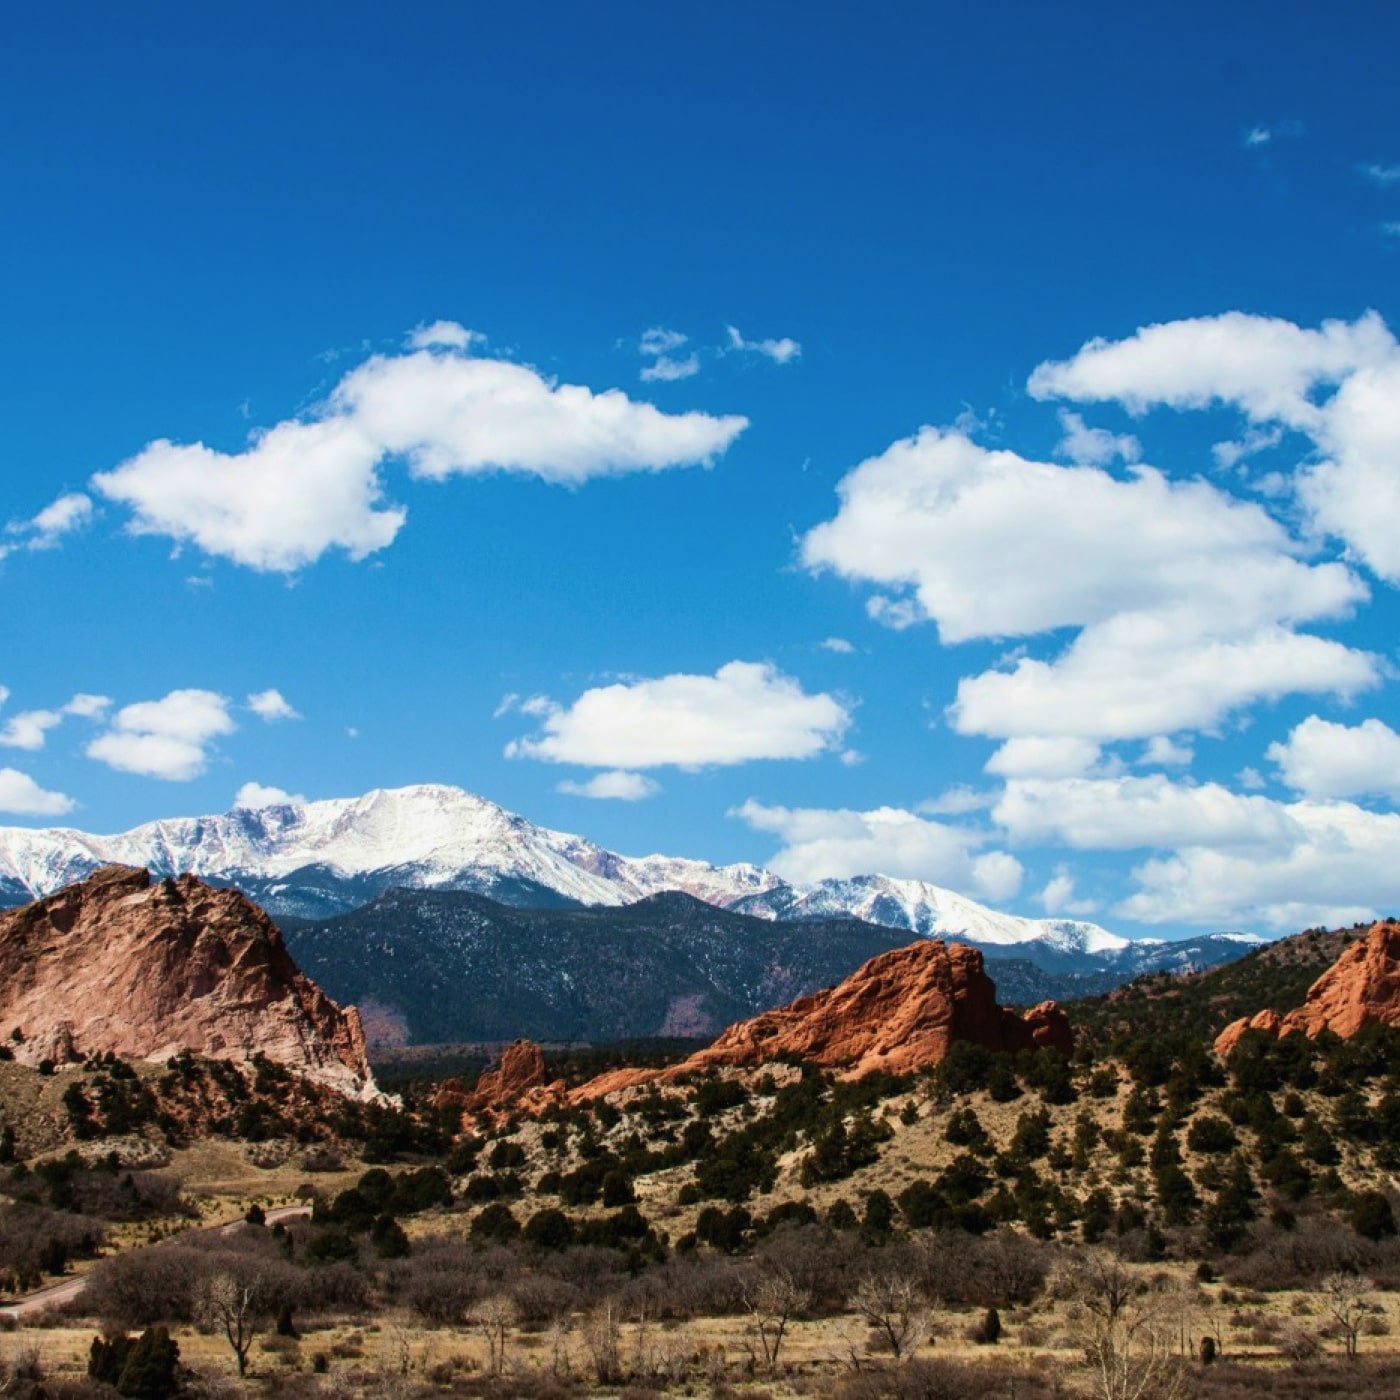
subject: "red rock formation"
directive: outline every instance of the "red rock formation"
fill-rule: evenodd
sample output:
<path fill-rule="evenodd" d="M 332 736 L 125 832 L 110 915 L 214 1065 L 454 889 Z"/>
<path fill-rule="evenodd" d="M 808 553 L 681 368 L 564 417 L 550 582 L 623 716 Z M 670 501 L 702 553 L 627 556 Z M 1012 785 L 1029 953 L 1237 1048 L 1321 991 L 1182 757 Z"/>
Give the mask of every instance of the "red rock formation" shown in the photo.
<path fill-rule="evenodd" d="M 1314 1039 L 1325 1030 L 1348 1040 L 1369 1024 L 1400 1025 L 1400 923 L 1389 919 L 1372 925 L 1365 938 L 1349 946 L 1309 990 L 1303 1005 L 1282 1016 L 1268 1010 L 1226 1026 L 1215 1042 L 1216 1053 L 1226 1059 L 1248 1029 L 1262 1030 L 1278 1037 L 1298 1032 Z"/>
<path fill-rule="evenodd" d="M 236 891 L 211 888 L 191 875 L 155 882 L 146 870 L 112 866 L 30 905 L 0 914 L 0 1041 L 19 1030 L 16 1057 L 34 1063 L 46 1058 L 69 1059 L 105 1050 L 130 1059 L 163 1060 L 184 1049 L 206 1056 L 242 1060 L 257 1053 L 347 1093 L 374 1092 L 358 1015 L 353 1009 L 341 1009 L 296 967 L 269 917 Z"/>
<path fill-rule="evenodd" d="M 1252 1030 L 1260 1030 L 1275 1037 L 1279 1035 L 1283 1019 L 1277 1012 L 1267 1009 L 1251 1017 L 1241 1018 L 1230 1024 L 1220 1033 L 1214 1044 L 1215 1051 L 1223 1059 L 1227 1059 L 1247 1031 Z"/>
<path fill-rule="evenodd" d="M 1048 1047 L 1069 1055 L 1073 1038 L 1067 1018 L 1054 1003 L 1042 1003 L 1022 1017 L 996 1004 L 994 983 L 985 974 L 981 952 L 964 946 L 922 939 L 910 945 L 875 957 L 838 985 L 730 1027 L 712 1045 L 662 1072 L 620 1071 L 598 1077 L 569 1095 L 575 1103 L 651 1081 L 668 1082 L 683 1074 L 713 1069 L 757 1067 L 787 1055 L 837 1071 L 845 1078 L 857 1078 L 877 1070 L 903 1074 L 938 1064 L 956 1041 L 981 1045 L 996 1052 Z"/>
<path fill-rule="evenodd" d="M 468 1092 L 459 1081 L 449 1080 L 440 1087 L 433 1101 L 435 1108 L 451 1107 L 461 1111 L 464 1125 L 469 1126 L 479 1119 L 493 1119 L 511 1112 L 538 1113 L 566 1101 L 563 1080 L 548 1082 L 542 1048 L 532 1040 L 520 1039 L 505 1048 L 496 1064 L 482 1073 L 474 1089 Z"/>

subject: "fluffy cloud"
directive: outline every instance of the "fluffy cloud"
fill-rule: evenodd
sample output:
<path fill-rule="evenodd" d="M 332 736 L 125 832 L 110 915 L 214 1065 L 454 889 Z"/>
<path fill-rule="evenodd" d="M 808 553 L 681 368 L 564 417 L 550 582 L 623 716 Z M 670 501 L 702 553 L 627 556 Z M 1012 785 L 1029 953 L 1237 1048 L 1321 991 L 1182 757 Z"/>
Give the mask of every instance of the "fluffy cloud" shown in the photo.
<path fill-rule="evenodd" d="M 1312 715 L 1296 726 L 1284 741 L 1272 743 L 1266 755 L 1277 767 L 1284 782 L 1307 797 L 1330 798 L 1370 795 L 1400 800 L 1400 734 L 1378 719 L 1370 718 L 1355 726 L 1330 722 Z"/>
<path fill-rule="evenodd" d="M 82 493 L 69 493 L 59 497 L 30 519 L 8 523 L 0 540 L 0 559 L 20 550 L 39 551 L 57 547 L 64 537 L 87 525 L 94 514 L 92 500 Z"/>
<path fill-rule="evenodd" d="M 400 355 L 376 355 L 347 374 L 314 412 L 255 435 L 240 453 L 158 440 L 115 469 L 92 477 L 97 492 L 132 509 L 131 531 L 166 536 L 255 569 L 287 572 L 305 566 L 335 548 L 358 560 L 389 545 L 405 522 L 405 510 L 384 500 L 381 467 L 390 457 L 406 459 L 413 476 L 439 481 L 453 475 L 506 470 L 574 486 L 596 476 L 712 463 L 747 425 L 747 419 L 699 413 L 666 414 L 615 389 L 596 394 L 586 387 L 554 383 L 527 366 L 469 354 L 474 338 L 438 324 L 410 337 L 420 347 Z"/>
<path fill-rule="evenodd" d="M 1161 774 L 1141 776 L 1077 777 L 1058 779 L 1018 779 L 1010 781 L 992 811 L 993 820 L 1016 842 L 1057 844 L 1083 850 L 1167 849 L 1191 845 L 1274 847 L 1296 835 L 1290 816 L 1279 804 L 1262 797 L 1239 795 L 1217 783 L 1179 784 Z"/>
<path fill-rule="evenodd" d="M 86 755 L 118 770 L 171 781 L 187 781 L 200 775 L 206 767 L 212 741 L 235 730 L 227 698 L 201 688 L 174 690 L 159 700 L 134 703 L 117 711 L 108 730 L 87 745 Z"/>
<path fill-rule="evenodd" d="M 692 377 L 698 373 L 700 368 L 698 353 L 691 353 L 683 357 L 659 356 L 648 365 L 643 367 L 639 377 L 644 382 L 674 382 Z"/>
<path fill-rule="evenodd" d="M 1343 540 L 1353 553 L 1390 584 L 1400 584 L 1400 474 L 1395 467 L 1400 458 L 1400 357 L 1398 353 L 1387 365 L 1363 368 L 1352 374 L 1326 405 L 1323 422 L 1315 436 L 1323 458 L 1303 469 L 1298 478 L 1298 498 L 1317 529 Z"/>
<path fill-rule="evenodd" d="M 1297 544 L 1267 512 L 1201 481 L 1174 481 L 1150 467 L 1137 467 L 1126 480 L 1098 468 L 1034 462 L 1009 451 L 985 449 L 960 433 L 927 428 L 856 467 L 839 485 L 840 508 L 835 518 L 810 530 L 801 543 L 806 565 L 895 589 L 910 588 L 923 614 L 936 621 L 943 641 L 1031 635 L 1063 627 L 1085 627 L 1129 612 L 1236 612 L 1246 624 L 1336 616 L 1367 595 L 1359 581 L 1342 565 L 1306 563 Z"/>
<path fill-rule="evenodd" d="M 608 770 L 597 774 L 585 782 L 566 780 L 559 783 L 556 790 L 562 793 L 598 800 L 638 801 L 649 797 L 660 791 L 660 785 L 644 775 L 624 770 Z"/>
<path fill-rule="evenodd" d="M 993 670 L 960 681 L 950 716 L 958 732 L 994 737 L 1047 734 L 1103 741 L 1141 738 L 1183 730 L 1214 730 L 1227 715 L 1253 703 L 1294 693 L 1351 696 L 1378 683 L 1380 667 L 1375 657 L 1329 640 L 1275 626 L 1241 637 L 1214 637 L 1174 616 L 1126 615 L 1085 631 L 1052 663 L 1023 657 L 1009 670 Z"/>
<path fill-rule="evenodd" d="M 903 809 L 886 807 L 868 811 L 832 809 L 796 809 L 766 805 L 750 800 L 732 812 L 754 829 L 778 836 L 784 845 L 766 865 L 787 880 L 800 883 L 872 873 L 923 880 L 961 890 L 973 890 L 985 898 L 1000 901 L 1015 896 L 1024 873 L 1020 862 L 1005 851 L 980 851 L 987 838 L 981 833 L 931 820 Z"/>
<path fill-rule="evenodd" d="M 661 327 L 653 327 L 644 332 L 638 346 L 641 355 L 651 361 L 640 370 L 640 379 L 644 382 L 673 382 L 692 377 L 700 371 L 699 352 L 693 352 L 682 357 L 674 354 L 688 342 L 688 337 L 680 332 Z"/>
<path fill-rule="evenodd" d="M 266 722 L 270 723 L 285 720 L 302 718 L 299 714 L 276 688 L 271 688 L 264 691 L 251 694 L 247 697 L 247 705 L 250 710 Z"/>
<path fill-rule="evenodd" d="M 990 789 L 975 789 L 968 785 L 960 784 L 947 789 L 936 797 L 919 802 L 916 810 L 922 815 L 961 815 L 990 808 L 996 800 L 996 793 Z"/>
<path fill-rule="evenodd" d="M 29 816 L 56 816 L 73 810 L 74 802 L 64 794 L 43 789 L 28 775 L 9 767 L 0 767 L 0 812 Z"/>
<path fill-rule="evenodd" d="M 1122 478 L 1098 467 L 1049 465 L 981 446 L 960 433 L 927 428 L 855 468 L 840 484 L 838 514 L 806 535 L 800 548 L 806 565 L 909 593 L 872 601 L 872 614 L 905 625 L 931 618 L 945 643 L 1081 629 L 1071 644 L 1050 661 L 1023 655 L 1010 667 L 963 679 L 951 715 L 958 731 L 995 737 L 1071 736 L 1095 741 L 1142 737 L 1213 726 L 1242 705 L 1296 691 L 1350 695 L 1377 680 L 1375 659 L 1338 643 L 1293 631 L 1298 624 L 1341 616 L 1368 595 L 1363 583 L 1341 563 L 1314 563 L 1270 514 L 1203 481 L 1175 481 L 1144 465 Z"/>
<path fill-rule="evenodd" d="M 1089 401 L 1118 401 L 1137 414 L 1157 404 L 1181 410 L 1227 405 L 1240 409 L 1255 426 L 1278 426 L 1304 433 L 1313 443 L 1316 459 L 1299 470 L 1294 479 L 1298 499 L 1317 531 L 1337 537 L 1382 578 L 1400 583 L 1400 476 L 1393 468 L 1400 450 L 1400 348 L 1380 316 L 1370 311 L 1353 322 L 1327 321 L 1314 330 L 1287 321 L 1237 313 L 1152 325 L 1121 341 L 1092 340 L 1068 361 L 1042 363 L 1031 376 L 1030 389 L 1036 397 Z"/>
<path fill-rule="evenodd" d="M 1009 739 L 995 752 L 985 765 L 985 771 L 1003 777 L 1029 777 L 1052 778 L 1076 776 L 1086 772 L 1098 763 L 1101 755 L 1100 746 L 1091 740 L 1077 737 L 1049 737 L 1032 735 Z"/>
<path fill-rule="evenodd" d="M 404 508 L 384 504 L 378 467 L 384 452 L 351 418 L 338 416 L 315 422 L 288 421 L 254 437 L 245 451 L 228 454 L 201 444 L 183 445 L 158 439 L 115 470 L 94 475 L 93 487 L 107 498 L 130 507 L 134 514 L 128 528 L 134 534 L 164 536 L 257 570 L 289 572 L 309 564 L 336 547 L 357 561 L 391 544 L 407 517 Z"/>
<path fill-rule="evenodd" d="M 781 365 L 788 364 L 801 355 L 801 345 L 789 337 L 747 340 L 736 327 L 730 324 L 727 328 L 728 348 L 732 351 L 757 353 Z"/>
<path fill-rule="evenodd" d="M 278 787 L 265 785 L 250 780 L 241 786 L 235 796 L 232 806 L 233 810 L 243 809 L 256 810 L 269 807 L 293 804 L 304 804 L 306 800 L 303 795 L 290 793 Z"/>
<path fill-rule="evenodd" d="M 1151 923 L 1186 923 L 1217 928 L 1261 925 L 1284 932 L 1318 925 L 1335 926 L 1371 919 L 1400 905 L 1400 814 L 1371 812 L 1347 802 L 1298 802 L 1282 808 L 1290 824 L 1288 839 L 1256 849 L 1198 846 L 1147 861 L 1133 872 L 1140 888 L 1118 907 L 1123 916 Z"/>
<path fill-rule="evenodd" d="M 1170 767 L 1188 766 L 1194 761 L 1194 750 L 1191 744 L 1178 742 L 1169 736 L 1159 735 L 1149 739 L 1138 761 L 1141 765 Z"/>
<path fill-rule="evenodd" d="M 80 693 L 60 708 L 25 711 L 12 716 L 0 731 L 0 745 L 33 751 L 44 748 L 47 733 L 61 724 L 64 718 L 71 716 L 91 719 L 100 717 L 110 706 L 110 700 L 104 696 Z M 6 696 L 0 693 L 0 704 Z"/>
<path fill-rule="evenodd" d="M 855 653 L 855 647 L 851 642 L 838 636 L 826 637 L 820 644 L 821 649 L 840 655 L 849 655 Z"/>
<path fill-rule="evenodd" d="M 415 350 L 441 348 L 468 350 L 475 344 L 484 343 L 484 336 L 465 327 L 458 322 L 447 320 L 439 320 L 416 327 L 406 338 L 408 349 Z"/>
<path fill-rule="evenodd" d="M 690 768 L 736 764 L 759 759 L 806 759 L 838 747 L 852 717 L 844 704 L 828 693 L 806 694 L 799 683 L 770 664 L 733 661 L 721 667 L 714 676 L 678 674 L 589 689 L 569 706 L 550 709 L 537 736 L 511 742 L 506 755 L 597 767 L 629 770 L 668 765 Z"/>
<path fill-rule="evenodd" d="M 1370 311 L 1353 323 L 1329 319 L 1314 331 L 1283 319 L 1234 312 L 1146 326 L 1124 340 L 1092 339 L 1067 361 L 1041 363 L 1032 374 L 1028 386 L 1033 397 L 1087 402 L 1118 401 L 1138 415 L 1157 404 L 1177 409 L 1200 409 L 1215 404 L 1234 404 L 1258 421 L 1277 421 L 1300 430 L 1320 424 L 1323 412 L 1311 393 L 1318 386 L 1339 384 L 1360 367 L 1384 365 L 1395 356 L 1396 345 L 1380 315 Z"/>
<path fill-rule="evenodd" d="M 1136 437 L 1128 434 L 1116 435 L 1105 429 L 1088 426 L 1080 415 L 1062 409 L 1058 415 L 1063 434 L 1054 452 L 1057 456 L 1079 465 L 1106 466 L 1119 459 L 1130 463 L 1138 460 L 1141 455 L 1141 445 Z"/>
<path fill-rule="evenodd" d="M 1115 907 L 1119 916 L 1147 923 L 1228 928 L 1263 926 L 1281 931 L 1373 918 L 1400 903 L 1400 814 L 1372 812 L 1345 801 L 1278 802 L 1256 794 L 1238 794 L 1217 783 L 1189 784 L 1158 775 L 1010 781 L 991 816 L 1012 842 L 1054 843 L 1082 850 L 1156 852 L 1132 871 L 1135 889 Z"/>
<path fill-rule="evenodd" d="M 1096 901 L 1077 897 L 1074 878 L 1065 865 L 1057 866 L 1053 875 L 1035 897 L 1049 916 L 1064 915 L 1080 917 L 1095 913 L 1099 907 Z"/>

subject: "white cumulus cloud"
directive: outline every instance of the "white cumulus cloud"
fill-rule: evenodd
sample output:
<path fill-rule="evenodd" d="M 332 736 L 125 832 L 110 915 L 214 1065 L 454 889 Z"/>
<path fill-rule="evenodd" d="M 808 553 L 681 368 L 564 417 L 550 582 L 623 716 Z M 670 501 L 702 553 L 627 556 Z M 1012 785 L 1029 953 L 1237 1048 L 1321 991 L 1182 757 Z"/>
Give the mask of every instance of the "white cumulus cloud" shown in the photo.
<path fill-rule="evenodd" d="M 30 776 L 10 767 L 0 767 L 0 811 L 25 816 L 58 816 L 71 811 L 75 805 L 72 799 L 61 793 L 43 789 Z"/>
<path fill-rule="evenodd" d="M 1102 851 L 1191 846 L 1272 846 L 1293 838 L 1293 821 L 1280 804 L 1263 797 L 1240 795 L 1217 783 L 1185 784 L 1161 774 L 1139 776 L 1077 777 L 1054 779 L 1016 779 L 1009 781 L 992 811 L 993 821 L 1018 843 L 1063 845 L 1074 849 Z"/>
<path fill-rule="evenodd" d="M 1054 452 L 1057 456 L 1079 465 L 1107 466 L 1119 459 L 1129 463 L 1137 461 L 1141 455 L 1141 444 L 1135 436 L 1128 434 L 1114 434 L 1108 430 L 1087 425 L 1081 416 L 1068 410 L 1062 410 L 1058 414 L 1063 434 Z"/>
<path fill-rule="evenodd" d="M 471 343 L 437 326 L 419 348 L 397 355 L 375 355 L 343 377 L 325 402 L 309 413 L 253 435 L 245 449 L 230 453 L 200 444 L 154 441 L 128 461 L 91 479 L 100 495 L 131 508 L 131 532 L 164 536 L 254 569 L 291 572 L 338 548 L 357 561 L 389 545 L 402 527 L 407 512 L 385 500 L 381 468 L 390 458 L 403 458 L 414 476 L 428 480 L 497 471 L 527 474 L 573 486 L 593 477 L 712 463 L 748 424 L 746 418 L 691 412 L 670 415 L 620 392 L 552 382 L 525 365 L 470 355 Z"/>
<path fill-rule="evenodd" d="M 732 812 L 755 830 L 776 835 L 784 845 L 766 865 L 787 880 L 802 883 L 874 873 L 926 881 L 999 901 L 1011 898 L 1018 892 L 1024 872 L 1019 860 L 1005 851 L 980 849 L 987 843 L 985 834 L 933 820 L 900 808 L 884 807 L 868 811 L 790 808 L 749 801 Z"/>
<path fill-rule="evenodd" d="M 1077 776 L 1095 767 L 1101 758 L 1101 746 L 1092 740 L 1073 736 L 1045 736 L 1029 735 L 1006 740 L 985 764 L 985 771 L 1003 777 L 1034 777 L 1053 778 Z"/>
<path fill-rule="evenodd" d="M 1302 802 L 1279 806 L 1290 824 L 1287 838 L 1254 848 L 1200 845 L 1148 860 L 1132 872 L 1139 888 L 1118 907 L 1123 916 L 1150 923 L 1186 923 L 1217 928 L 1264 926 L 1286 932 L 1313 926 L 1336 926 L 1373 919 L 1400 906 L 1400 814 L 1371 812 L 1349 802 Z"/>
<path fill-rule="evenodd" d="M 237 791 L 232 806 L 233 810 L 243 809 L 256 810 L 274 806 L 305 803 L 306 799 L 303 795 L 290 793 L 279 787 L 261 784 L 255 781 L 250 781 L 243 784 Z"/>
<path fill-rule="evenodd" d="M 187 781 L 200 775 L 205 769 L 213 741 L 235 730 L 227 697 L 200 688 L 173 690 L 160 700 L 132 703 L 115 712 L 108 730 L 90 742 L 85 750 L 88 756 L 118 770 L 171 781 Z"/>
<path fill-rule="evenodd" d="M 1400 800 L 1400 734 L 1379 719 L 1369 718 L 1354 726 L 1331 722 L 1314 715 L 1295 726 L 1285 740 L 1274 742 L 1266 752 L 1287 785 L 1311 798 L 1378 796 Z"/>
<path fill-rule="evenodd" d="M 559 792 L 571 795 L 600 800 L 640 801 L 660 792 L 660 785 L 645 775 L 624 770 L 606 770 L 582 782 L 563 780 L 556 786 Z"/>
<path fill-rule="evenodd" d="M 1092 340 L 1069 360 L 1040 364 L 1029 380 L 1033 396 L 1087 402 L 1116 401 L 1138 414 L 1158 404 L 1183 411 L 1221 405 L 1237 407 L 1256 428 L 1277 426 L 1303 433 L 1313 442 L 1314 456 L 1293 477 L 1297 498 L 1317 531 L 1341 539 L 1353 554 L 1388 582 L 1400 582 L 1400 475 L 1393 467 L 1400 453 L 1400 348 L 1382 318 L 1372 310 L 1352 322 L 1330 319 L 1314 330 L 1285 320 L 1235 312 L 1147 326 L 1121 341 Z"/>
<path fill-rule="evenodd" d="M 265 721 L 270 723 L 283 720 L 298 719 L 302 717 L 277 689 L 271 688 L 266 690 L 248 695 L 246 704 L 250 710 Z"/>
<path fill-rule="evenodd" d="M 42 709 L 20 712 L 11 717 L 0 730 L 0 745 L 34 751 L 44 748 L 48 731 L 59 726 L 65 718 L 71 716 L 90 719 L 99 718 L 110 706 L 110 700 L 105 696 L 83 693 L 78 693 L 59 709 Z M 0 692 L 0 705 L 6 696 Z"/>
<path fill-rule="evenodd" d="M 1200 480 L 1178 481 L 1142 464 L 1122 478 L 1097 467 L 1037 463 L 1005 450 L 988 450 L 957 432 L 927 428 L 856 467 L 838 486 L 839 512 L 804 536 L 800 549 L 806 565 L 904 593 L 874 596 L 871 614 L 905 627 L 931 618 L 945 643 L 1080 629 L 1072 642 L 1049 660 L 1022 654 L 1011 666 L 962 679 L 951 716 L 957 731 L 994 737 L 1073 736 L 1097 742 L 1213 727 L 1239 706 L 1297 691 L 1350 695 L 1378 680 L 1376 659 L 1336 642 L 1296 631 L 1299 624 L 1340 617 L 1369 595 L 1365 585 L 1344 563 L 1311 563 L 1298 542 L 1266 511 Z"/>
<path fill-rule="evenodd" d="M 472 346 L 483 342 L 486 337 L 454 321 L 440 319 L 417 327 L 406 337 L 406 345 L 413 350 L 436 348 L 446 348 L 458 350 L 469 350 Z"/>
<path fill-rule="evenodd" d="M 807 759 L 837 748 L 852 719 L 845 703 L 826 693 L 805 693 L 799 682 L 767 663 L 732 661 L 712 675 L 676 674 L 588 689 L 569 706 L 556 706 L 545 715 L 538 735 L 513 741 L 506 750 L 507 755 L 596 767 L 630 770 L 669 765 L 691 768 L 736 764 L 761 759 Z"/>
<path fill-rule="evenodd" d="M 28 520 L 11 521 L 0 534 L 0 559 L 21 550 L 38 551 L 56 548 L 65 537 L 89 524 L 94 514 L 93 502 L 86 494 L 68 493 L 59 497 Z"/>
<path fill-rule="evenodd" d="M 1080 917 L 1095 913 L 1100 908 L 1096 901 L 1076 896 L 1076 881 L 1067 866 L 1059 865 L 1046 884 L 1035 896 L 1048 915 L 1055 916 L 1066 915 Z"/>

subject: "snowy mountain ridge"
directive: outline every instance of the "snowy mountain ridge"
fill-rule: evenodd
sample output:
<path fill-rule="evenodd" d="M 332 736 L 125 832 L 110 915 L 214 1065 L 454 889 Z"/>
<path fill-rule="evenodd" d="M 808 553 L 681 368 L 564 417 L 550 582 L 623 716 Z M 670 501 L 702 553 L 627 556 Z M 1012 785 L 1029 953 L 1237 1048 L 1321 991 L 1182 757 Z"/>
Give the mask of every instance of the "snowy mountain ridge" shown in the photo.
<path fill-rule="evenodd" d="M 390 887 L 475 890 L 522 904 L 541 892 L 584 905 L 621 906 L 666 890 L 679 890 L 720 907 L 780 921 L 846 915 L 928 936 L 954 936 L 993 946 L 1035 943 L 1065 954 L 1111 955 L 1129 947 L 1129 941 L 1083 921 L 1025 918 L 990 909 L 957 893 L 920 881 L 873 875 L 795 886 L 752 864 L 717 866 L 702 861 L 656 855 L 637 858 L 617 855 L 579 836 L 543 828 L 474 794 L 444 784 L 371 791 L 359 797 L 234 810 L 223 815 L 158 820 L 109 837 L 63 828 L 0 828 L 0 902 L 19 903 L 51 892 L 110 862 L 146 866 L 160 874 L 190 873 L 244 888 L 274 913 L 345 912 Z"/>

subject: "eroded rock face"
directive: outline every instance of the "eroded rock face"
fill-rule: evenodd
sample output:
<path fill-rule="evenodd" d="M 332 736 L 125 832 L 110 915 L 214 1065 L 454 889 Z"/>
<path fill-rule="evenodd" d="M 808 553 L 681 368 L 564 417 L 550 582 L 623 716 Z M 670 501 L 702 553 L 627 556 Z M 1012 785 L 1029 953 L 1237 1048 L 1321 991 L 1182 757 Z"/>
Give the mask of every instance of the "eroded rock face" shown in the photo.
<path fill-rule="evenodd" d="M 1231 1023 L 1216 1039 L 1215 1050 L 1226 1059 L 1249 1029 L 1261 1030 L 1278 1037 L 1299 1032 L 1313 1039 L 1326 1030 L 1348 1040 L 1369 1024 L 1400 1025 L 1400 923 L 1389 919 L 1372 925 L 1365 938 L 1349 946 L 1309 990 L 1303 1005 L 1281 1016 L 1271 1010 Z"/>
<path fill-rule="evenodd" d="M 841 984 L 729 1028 L 709 1047 L 691 1058 L 692 1069 L 753 1066 L 790 1054 L 853 1078 L 878 1070 L 901 1074 L 939 1063 L 956 1040 L 998 1051 L 1012 1051 L 1046 1045 L 1069 1053 L 1073 1046 L 1066 1017 L 1050 1003 L 1036 1008 L 1026 1020 L 996 1004 L 994 983 L 984 973 L 982 953 L 961 945 L 924 940 L 871 959 Z"/>
<path fill-rule="evenodd" d="M 374 1093 L 358 1014 L 338 1006 L 296 968 L 270 918 L 236 891 L 211 888 L 191 875 L 155 882 L 146 870 L 113 866 L 25 907 L 0 914 L 0 1039 L 12 1044 L 18 1059 L 34 1063 L 47 1058 L 59 1062 L 106 1050 L 128 1059 L 164 1060 L 183 1049 L 211 1057 L 245 1060 L 256 1053 L 350 1094 Z"/>
<path fill-rule="evenodd" d="M 1215 1052 L 1223 1059 L 1227 1059 L 1248 1030 L 1261 1030 L 1275 1037 L 1279 1035 L 1283 1019 L 1276 1011 L 1266 1009 L 1251 1017 L 1241 1018 L 1231 1023 L 1220 1033 L 1214 1044 Z"/>
<path fill-rule="evenodd" d="M 505 1048 L 496 1064 L 482 1072 L 474 1089 L 469 1091 L 457 1081 L 449 1080 L 441 1086 L 434 1098 L 434 1107 L 453 1107 L 461 1112 L 464 1126 L 469 1126 L 480 1120 L 490 1120 L 513 1112 L 538 1113 L 566 1102 L 564 1081 L 548 1082 L 543 1050 L 534 1041 L 519 1039 Z"/>
<path fill-rule="evenodd" d="M 980 951 L 959 945 L 923 940 L 875 957 L 836 986 L 730 1027 L 710 1046 L 663 1072 L 620 1071 L 599 1077 L 570 1093 L 575 1103 L 649 1082 L 669 1082 L 686 1073 L 725 1068 L 754 1068 L 789 1055 L 836 1071 L 844 1078 L 857 1078 L 877 1070 L 903 1074 L 938 1064 L 959 1040 L 997 1051 L 1050 1048 L 1069 1055 L 1074 1044 L 1067 1016 L 1053 1003 L 1042 1003 L 1022 1017 L 999 1006 Z"/>

